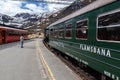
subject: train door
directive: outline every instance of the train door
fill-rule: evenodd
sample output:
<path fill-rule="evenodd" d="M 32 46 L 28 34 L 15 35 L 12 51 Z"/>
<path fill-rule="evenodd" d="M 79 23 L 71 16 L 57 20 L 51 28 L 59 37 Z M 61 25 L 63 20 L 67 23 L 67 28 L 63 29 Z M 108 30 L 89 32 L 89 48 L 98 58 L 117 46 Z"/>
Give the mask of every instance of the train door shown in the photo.
<path fill-rule="evenodd" d="M 1 32 L 2 40 L 2 44 L 6 43 L 5 42 L 5 31 L 3 31 Z"/>

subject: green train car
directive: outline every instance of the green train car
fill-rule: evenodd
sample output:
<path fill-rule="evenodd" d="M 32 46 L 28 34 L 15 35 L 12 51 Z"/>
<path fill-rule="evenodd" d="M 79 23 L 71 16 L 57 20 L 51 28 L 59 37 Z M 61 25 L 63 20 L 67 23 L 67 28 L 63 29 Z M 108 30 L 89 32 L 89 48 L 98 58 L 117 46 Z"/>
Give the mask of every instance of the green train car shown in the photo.
<path fill-rule="evenodd" d="M 59 50 L 65 54 L 75 59 L 80 62 L 81 62 L 104 75 L 114 80 L 120 80 L 120 0 L 97 0 L 92 3 L 71 14 L 61 19 L 60 19 L 49 26 L 47 27 L 46 34 L 49 40 L 49 44 L 50 46 Z"/>

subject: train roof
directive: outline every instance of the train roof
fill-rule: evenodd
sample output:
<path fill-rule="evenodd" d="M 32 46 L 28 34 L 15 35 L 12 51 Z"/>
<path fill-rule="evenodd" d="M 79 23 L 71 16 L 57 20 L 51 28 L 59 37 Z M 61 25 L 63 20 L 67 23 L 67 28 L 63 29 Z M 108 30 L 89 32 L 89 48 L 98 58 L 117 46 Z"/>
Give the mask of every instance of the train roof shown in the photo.
<path fill-rule="evenodd" d="M 117 0 L 103 0 L 105 1 L 101 0 L 97 0 L 88 5 L 82 8 L 67 16 L 61 19 L 60 19 L 57 21 L 53 23 L 49 26 L 48 25 L 48 29 L 49 27 L 60 23 L 75 17 L 90 11 L 98 8 L 113 2 Z"/>
<path fill-rule="evenodd" d="M 14 28 L 2 26 L 0 26 L 0 29 L 4 29 L 8 30 L 6 29 L 11 30 L 15 30 L 24 31 L 28 31 L 26 30 L 25 30 Z"/>

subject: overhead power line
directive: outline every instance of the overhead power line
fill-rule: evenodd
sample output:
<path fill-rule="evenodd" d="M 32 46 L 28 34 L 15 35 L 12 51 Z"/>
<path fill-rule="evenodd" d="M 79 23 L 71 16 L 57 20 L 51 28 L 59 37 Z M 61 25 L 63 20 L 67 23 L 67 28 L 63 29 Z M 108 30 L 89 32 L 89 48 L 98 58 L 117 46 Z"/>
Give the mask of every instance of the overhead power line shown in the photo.
<path fill-rule="evenodd" d="M 46 3 L 53 4 L 58 4 L 69 5 L 75 1 L 76 0 L 12 0 L 15 1 L 32 1 L 30 2 L 34 1 L 42 3 Z"/>

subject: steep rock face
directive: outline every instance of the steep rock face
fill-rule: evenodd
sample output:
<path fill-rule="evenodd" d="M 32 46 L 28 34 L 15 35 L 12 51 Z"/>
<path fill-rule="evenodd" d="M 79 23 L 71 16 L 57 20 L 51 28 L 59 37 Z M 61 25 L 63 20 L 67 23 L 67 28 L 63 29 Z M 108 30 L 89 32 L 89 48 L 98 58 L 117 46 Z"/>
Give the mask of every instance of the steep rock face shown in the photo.
<path fill-rule="evenodd" d="M 29 17 L 31 15 L 28 13 L 19 13 L 17 14 L 13 17 L 19 18 L 20 17 L 24 18 L 24 19 Z"/>
<path fill-rule="evenodd" d="M 11 20 L 13 20 L 13 17 L 3 14 L 0 13 L 0 21 L 9 22 Z"/>

